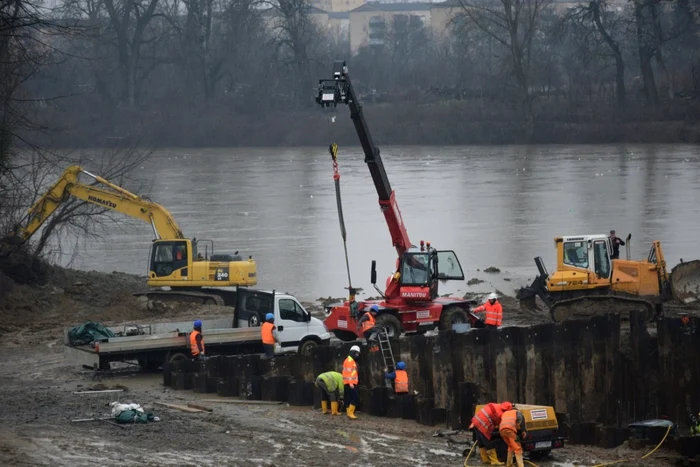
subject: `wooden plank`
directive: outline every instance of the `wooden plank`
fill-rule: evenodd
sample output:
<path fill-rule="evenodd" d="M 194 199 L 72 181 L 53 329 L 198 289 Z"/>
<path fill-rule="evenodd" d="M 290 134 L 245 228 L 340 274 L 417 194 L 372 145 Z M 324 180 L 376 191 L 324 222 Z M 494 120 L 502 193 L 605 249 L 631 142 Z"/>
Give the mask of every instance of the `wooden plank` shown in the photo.
<path fill-rule="evenodd" d="M 174 404 L 165 403 L 159 402 L 153 402 L 154 405 L 158 405 L 178 410 L 185 412 L 196 413 L 202 413 L 207 411 L 192 408 L 185 406 Z"/>
<path fill-rule="evenodd" d="M 119 389 L 115 389 L 113 390 L 103 390 L 87 391 L 73 392 L 73 394 L 90 394 L 109 393 L 113 393 L 122 392 L 125 390 Z"/>
<path fill-rule="evenodd" d="M 279 405 L 283 402 L 279 401 L 268 401 L 250 400 L 220 399 L 222 400 L 216 399 L 204 399 L 200 402 L 211 403 L 215 403 L 238 404 L 247 404 L 270 405 Z"/>
<path fill-rule="evenodd" d="M 112 425 L 116 426 L 122 429 L 126 429 L 128 427 L 125 425 L 116 423 L 116 422 L 108 420 L 103 420 L 104 422 L 109 424 Z"/>
<path fill-rule="evenodd" d="M 212 412 L 213 410 L 214 409 L 210 408 L 192 403 L 188 403 L 187 406 L 191 408 L 202 410 L 208 412 Z"/>
<path fill-rule="evenodd" d="M 76 423 L 79 422 L 98 421 L 110 420 L 114 417 L 104 417 L 102 418 L 96 418 L 76 419 L 70 421 Z"/>

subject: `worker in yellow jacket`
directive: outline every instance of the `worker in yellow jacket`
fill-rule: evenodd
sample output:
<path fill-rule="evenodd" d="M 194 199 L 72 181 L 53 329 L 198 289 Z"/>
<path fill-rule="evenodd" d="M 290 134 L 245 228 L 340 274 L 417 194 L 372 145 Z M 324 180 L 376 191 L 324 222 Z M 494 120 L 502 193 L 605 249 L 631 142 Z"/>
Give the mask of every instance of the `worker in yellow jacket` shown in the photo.
<path fill-rule="evenodd" d="M 321 405 L 323 414 L 329 414 L 328 406 L 330 402 L 331 415 L 340 415 L 338 408 L 338 401 L 344 397 L 344 384 L 342 374 L 334 371 L 331 371 L 320 374 L 316 379 L 315 384 L 322 392 L 322 400 Z"/>

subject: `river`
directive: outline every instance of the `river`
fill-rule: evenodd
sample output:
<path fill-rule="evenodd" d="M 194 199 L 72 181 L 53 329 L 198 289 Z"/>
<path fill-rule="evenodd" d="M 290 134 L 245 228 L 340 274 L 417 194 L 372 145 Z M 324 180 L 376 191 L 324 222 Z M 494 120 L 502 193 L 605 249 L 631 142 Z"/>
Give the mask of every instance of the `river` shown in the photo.
<path fill-rule="evenodd" d="M 534 256 L 542 256 L 549 270 L 554 270 L 554 236 L 605 233 L 614 228 L 622 238 L 632 232 L 632 258 L 646 258 L 652 240 L 661 240 L 670 267 L 681 259 L 700 258 L 700 146 L 626 145 L 554 146 L 382 147 L 382 156 L 412 242 L 428 239 L 437 249 L 452 249 L 458 254 L 467 279 L 478 276 L 487 282 L 473 288 L 460 281 L 441 285 L 441 293 L 485 292 L 495 287 L 509 294 L 535 276 Z M 346 295 L 347 276 L 336 207 L 332 163 L 326 147 L 296 148 L 161 149 L 154 153 L 135 176 L 152 185 L 148 197 L 168 208 L 188 237 L 213 239 L 218 252 L 238 251 L 257 260 L 259 287 L 291 292 L 304 299 Z M 393 268 L 396 256 L 369 172 L 359 147 L 340 148 L 339 159 L 342 195 L 353 284 L 372 294 L 369 276 L 371 259 L 377 260 L 380 287 Z M 83 269 L 146 274 L 151 233 L 149 225 L 120 221 L 103 240 L 80 242 L 79 256 L 70 254 L 70 239 L 65 239 L 59 262 Z M 501 274 L 491 276 L 478 271 L 490 266 L 501 268 Z"/>

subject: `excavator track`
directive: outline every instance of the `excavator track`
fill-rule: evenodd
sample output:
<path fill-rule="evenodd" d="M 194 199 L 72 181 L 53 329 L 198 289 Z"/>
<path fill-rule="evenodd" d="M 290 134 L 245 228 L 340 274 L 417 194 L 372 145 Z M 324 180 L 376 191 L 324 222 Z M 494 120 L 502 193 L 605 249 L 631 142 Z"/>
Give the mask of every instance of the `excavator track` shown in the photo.
<path fill-rule="evenodd" d="M 176 290 L 166 291 L 159 290 L 133 294 L 136 296 L 144 296 L 151 300 L 157 300 L 169 303 L 184 303 L 207 304 L 224 306 L 228 303 L 235 303 L 235 292 L 219 291 L 215 293 L 209 293 L 193 291 L 180 291 Z"/>
<path fill-rule="evenodd" d="M 593 295 L 561 300 L 554 303 L 550 308 L 550 312 L 553 322 L 558 323 L 569 320 L 584 319 L 589 319 L 596 316 L 603 316 L 611 313 L 620 315 L 621 320 L 628 320 L 631 311 L 640 311 L 644 312 L 644 321 L 651 319 L 655 313 L 655 308 L 654 304 L 644 299 L 628 297 L 607 295 Z"/>

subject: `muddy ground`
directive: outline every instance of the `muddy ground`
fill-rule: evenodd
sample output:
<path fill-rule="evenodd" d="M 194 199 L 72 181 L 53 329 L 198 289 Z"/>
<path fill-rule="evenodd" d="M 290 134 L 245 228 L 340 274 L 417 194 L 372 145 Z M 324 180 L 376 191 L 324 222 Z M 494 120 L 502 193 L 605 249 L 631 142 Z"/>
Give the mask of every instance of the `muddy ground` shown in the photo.
<path fill-rule="evenodd" d="M 441 427 L 424 427 L 415 422 L 373 417 L 358 412 L 359 420 L 351 421 L 344 416 L 325 416 L 310 408 L 281 405 L 238 405 L 199 402 L 214 409 L 212 413 L 186 413 L 158 406 L 154 402 L 181 404 L 217 397 L 164 388 L 161 375 L 127 369 L 94 379 L 92 372 L 80 369 L 64 361 L 59 343 L 54 340 L 29 347 L 20 348 L 4 343 L 1 347 L 5 357 L 0 365 L 3 381 L 0 391 L 0 465 L 103 466 L 145 465 L 154 466 L 324 466 L 330 463 L 354 466 L 462 466 L 464 444 L 451 443 L 446 438 L 433 436 Z M 107 388 L 124 389 L 119 401 L 140 403 L 161 418 L 160 422 L 122 428 L 102 422 L 70 422 L 105 410 L 104 405 L 111 398 L 86 396 L 74 395 L 74 391 Z M 542 466 L 588 466 L 602 462 L 628 458 L 639 459 L 646 451 L 633 451 L 624 446 L 613 450 L 576 446 L 557 450 L 550 460 L 536 463 Z M 643 464 L 653 467 L 672 465 L 675 456 L 661 449 Z M 469 437 L 458 434 L 453 440 L 464 443 Z M 637 459 L 621 465 L 641 465 Z M 476 458 L 468 465 L 481 465 Z"/>
<path fill-rule="evenodd" d="M 75 466 L 90 465 L 267 466 L 326 465 L 331 462 L 361 466 L 463 466 L 462 451 L 466 445 L 449 442 L 446 438 L 432 436 L 441 428 L 420 426 L 416 423 L 368 416 L 358 412 L 360 420 L 326 416 L 309 408 L 261 405 L 207 404 L 214 409 L 212 413 L 186 413 L 152 404 L 156 401 L 183 404 L 211 396 L 171 390 L 162 386 L 162 375 L 145 373 L 128 365 L 106 376 L 98 376 L 65 361 L 62 354 L 62 334 L 66 327 L 91 320 L 110 325 L 132 321 L 160 321 L 222 316 L 232 313 L 230 308 L 213 306 L 201 307 L 183 306 L 152 310 L 130 294 L 144 289 L 145 278 L 117 273 L 101 274 L 57 269 L 44 287 L 18 286 L 0 276 L 0 347 L 4 356 L 0 364 L 3 381 L 0 387 L 0 465 L 34 465 Z M 102 422 L 71 423 L 72 419 L 87 417 L 96 410 L 104 412 L 105 397 L 88 404 L 72 393 L 93 388 L 123 388 L 119 401 L 141 403 L 163 420 L 159 422 L 122 428 Z M 576 446 L 557 450 L 551 460 L 536 463 L 543 466 L 593 465 L 605 461 L 639 457 L 645 453 L 623 447 L 613 450 Z M 547 315 L 533 316 L 520 311 L 515 300 L 504 298 L 504 325 L 523 325 L 547 321 Z M 662 449 L 643 464 L 650 466 L 673 465 L 674 455 Z M 326 300 L 306 304 L 320 314 Z M 457 435 L 455 441 L 467 442 L 468 436 Z M 468 465 L 481 465 L 475 457 Z M 636 459 L 626 465 L 641 465 Z"/>

